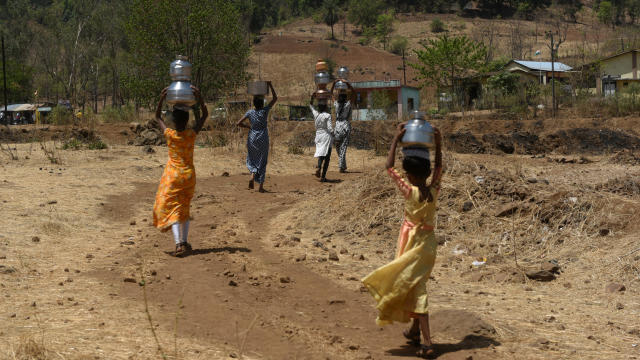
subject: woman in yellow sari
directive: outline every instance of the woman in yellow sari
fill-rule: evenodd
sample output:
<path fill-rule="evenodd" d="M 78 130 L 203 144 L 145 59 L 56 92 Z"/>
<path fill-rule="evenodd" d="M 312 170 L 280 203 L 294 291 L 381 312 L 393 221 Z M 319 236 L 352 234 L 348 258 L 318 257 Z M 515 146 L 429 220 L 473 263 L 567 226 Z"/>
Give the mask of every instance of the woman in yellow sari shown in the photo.
<path fill-rule="evenodd" d="M 435 262 L 437 243 L 434 233 L 438 191 L 439 193 L 442 168 L 441 135 L 438 129 L 434 129 L 435 145 L 436 145 L 435 164 L 431 183 L 427 186 L 427 180 L 431 173 L 431 167 L 428 149 L 408 148 L 403 149 L 404 154 L 403 165 L 408 182 L 403 179 L 394 167 L 397 144 L 404 134 L 404 124 L 401 124 L 391 146 L 386 165 L 389 174 L 397 184 L 405 200 L 404 220 L 399 235 L 395 260 L 377 269 L 362 280 L 364 284 L 376 300 L 379 313 L 376 321 L 380 326 L 394 321 L 407 322 L 413 319 L 412 327 L 403 334 L 414 344 L 420 344 L 420 329 L 425 340 L 418 354 L 426 359 L 434 355 L 429 328 L 427 283 Z"/>
<path fill-rule="evenodd" d="M 175 129 L 167 127 L 161 116 L 162 103 L 166 97 L 167 89 L 163 89 L 156 111 L 156 119 L 166 138 L 169 158 L 166 165 L 157 192 L 153 212 L 153 224 L 163 232 L 172 229 L 176 247 L 174 255 L 183 255 L 185 251 L 191 250 L 191 246 L 187 241 L 190 218 L 190 203 L 194 193 L 196 181 L 196 176 L 193 161 L 194 146 L 196 137 L 208 116 L 208 111 L 202 99 L 199 89 L 192 86 L 194 93 L 201 108 L 201 117 L 197 120 L 192 128 L 187 128 L 190 108 L 176 105 L 171 112 Z"/>

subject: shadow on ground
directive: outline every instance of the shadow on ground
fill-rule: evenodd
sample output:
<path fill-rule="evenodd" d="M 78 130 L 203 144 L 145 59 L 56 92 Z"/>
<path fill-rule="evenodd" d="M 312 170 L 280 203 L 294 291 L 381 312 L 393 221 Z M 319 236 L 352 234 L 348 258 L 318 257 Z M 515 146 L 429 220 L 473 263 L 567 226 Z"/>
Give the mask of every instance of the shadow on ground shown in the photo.
<path fill-rule="evenodd" d="M 498 346 L 501 344 L 493 338 L 481 335 L 467 335 L 463 340 L 457 343 L 446 343 L 434 344 L 433 347 L 435 353 L 431 358 L 437 358 L 448 353 L 452 353 L 464 350 L 469 350 L 485 348 L 492 346 Z M 399 348 L 388 350 L 387 353 L 394 356 L 405 357 L 416 357 L 416 353 L 420 348 L 417 346 L 405 345 Z"/>

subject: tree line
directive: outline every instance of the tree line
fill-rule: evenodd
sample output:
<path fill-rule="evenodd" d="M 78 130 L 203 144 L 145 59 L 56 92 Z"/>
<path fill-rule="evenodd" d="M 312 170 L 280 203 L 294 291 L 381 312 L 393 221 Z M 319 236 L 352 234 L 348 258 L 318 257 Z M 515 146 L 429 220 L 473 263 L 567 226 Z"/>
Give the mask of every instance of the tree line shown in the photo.
<path fill-rule="evenodd" d="M 479 0 L 475 1 L 413 0 L 173 0 L 0 0 L 0 28 L 6 43 L 9 102 L 36 101 L 35 90 L 39 99 L 65 99 L 76 105 L 97 109 L 99 103 L 103 106 L 120 106 L 133 103 L 136 107 L 150 105 L 161 88 L 169 83 L 168 66 L 177 54 L 187 55 L 194 64 L 194 84 L 203 86 L 203 95 L 210 100 L 223 98 L 230 91 L 246 81 L 248 60 L 254 36 L 264 29 L 281 25 L 298 18 L 311 17 L 332 27 L 341 22 L 349 21 L 357 27 L 363 43 L 376 39 L 386 48 L 398 53 L 406 49 L 406 39 L 391 39 L 396 12 L 464 12 L 469 6 L 480 11 L 480 16 L 519 16 L 526 18 L 550 6 L 560 6 L 566 21 L 575 21 L 575 14 L 583 6 L 581 0 Z M 640 11 L 640 0 L 597 0 L 593 4 L 600 20 L 611 25 L 635 23 Z M 491 59 L 491 43 L 484 60 Z"/>

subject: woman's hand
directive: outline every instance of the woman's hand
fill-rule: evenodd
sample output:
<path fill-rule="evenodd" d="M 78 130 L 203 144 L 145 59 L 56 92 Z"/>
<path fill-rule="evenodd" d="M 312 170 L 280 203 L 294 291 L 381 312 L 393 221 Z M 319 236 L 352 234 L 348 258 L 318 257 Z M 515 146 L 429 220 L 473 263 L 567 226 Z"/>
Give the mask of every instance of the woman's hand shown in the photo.
<path fill-rule="evenodd" d="M 397 131 L 395 137 L 396 141 L 397 140 L 401 139 L 405 132 L 406 132 L 405 125 L 408 123 L 404 122 L 402 123 L 400 123 L 397 127 Z"/>
<path fill-rule="evenodd" d="M 193 85 L 190 86 L 194 94 L 194 95 L 199 102 L 202 100 L 201 92 L 200 89 Z"/>
<path fill-rule="evenodd" d="M 168 87 L 165 87 L 161 92 L 160 96 L 161 100 L 164 100 L 166 98 L 168 90 Z"/>

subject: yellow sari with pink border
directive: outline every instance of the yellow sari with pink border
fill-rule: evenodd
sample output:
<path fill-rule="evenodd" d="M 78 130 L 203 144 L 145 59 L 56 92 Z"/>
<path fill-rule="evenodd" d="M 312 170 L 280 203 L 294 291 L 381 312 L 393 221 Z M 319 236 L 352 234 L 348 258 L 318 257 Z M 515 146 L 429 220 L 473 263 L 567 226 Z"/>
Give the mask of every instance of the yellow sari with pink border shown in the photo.
<path fill-rule="evenodd" d="M 404 220 L 400 230 L 395 260 L 377 269 L 363 279 L 362 281 L 377 302 L 378 316 L 376 321 L 379 326 L 395 322 L 407 322 L 416 315 L 428 313 L 428 300 L 427 283 L 435 263 L 437 244 L 434 232 L 436 217 L 437 197 L 439 190 L 439 183 L 433 184 L 429 189 L 432 201 L 425 200 L 421 201 L 419 188 L 411 185 L 404 180 L 393 167 L 387 170 L 397 184 L 405 199 Z M 441 178 L 438 172 L 436 179 Z"/>

